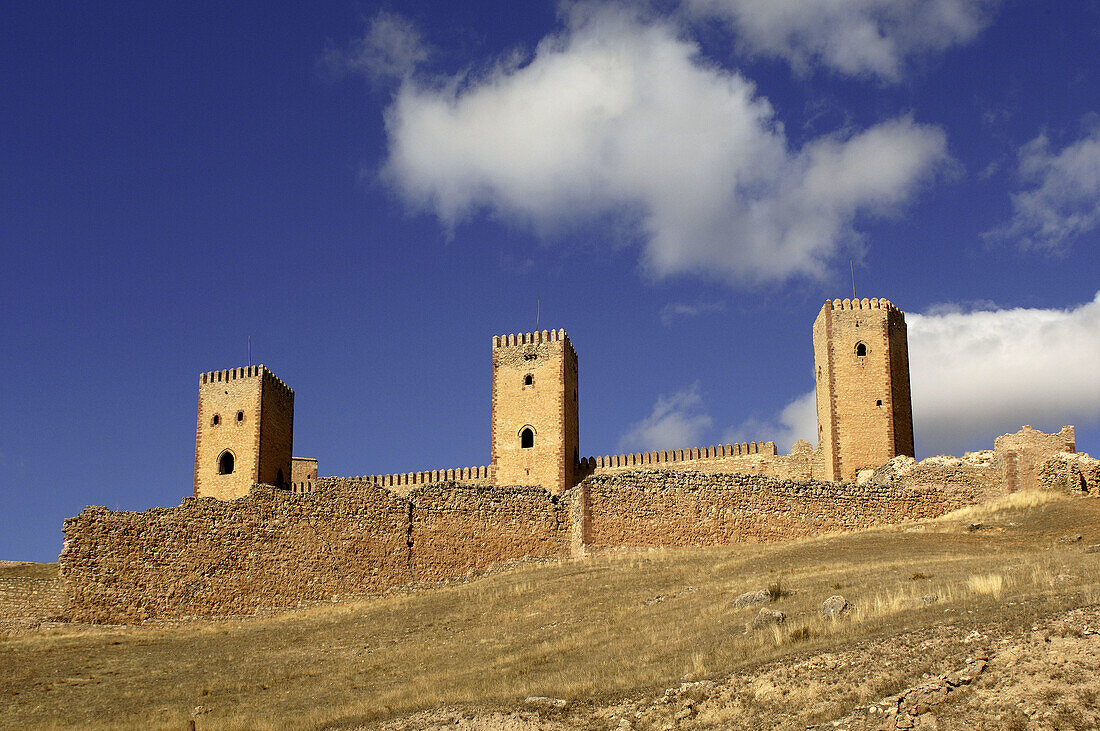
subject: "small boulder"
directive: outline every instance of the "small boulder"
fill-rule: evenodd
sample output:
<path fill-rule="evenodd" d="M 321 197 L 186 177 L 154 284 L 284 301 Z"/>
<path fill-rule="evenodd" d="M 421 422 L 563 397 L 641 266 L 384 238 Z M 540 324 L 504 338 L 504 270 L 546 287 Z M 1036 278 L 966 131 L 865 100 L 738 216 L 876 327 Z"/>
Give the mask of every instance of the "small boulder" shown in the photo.
<path fill-rule="evenodd" d="M 532 696 L 525 699 L 525 703 L 531 706 L 558 709 L 564 709 L 568 704 L 567 700 L 559 698 L 539 696 Z"/>
<path fill-rule="evenodd" d="M 976 522 L 968 525 L 967 527 L 967 531 L 972 532 L 980 531 L 984 528 L 984 524 L 980 522 Z"/>
<path fill-rule="evenodd" d="M 1091 545 L 1084 548 L 1084 553 L 1100 553 L 1100 543 L 1095 545 Z"/>
<path fill-rule="evenodd" d="M 822 616 L 826 618 L 837 618 L 847 613 L 851 610 L 852 606 L 842 595 L 832 595 L 823 602 L 821 609 Z"/>
<path fill-rule="evenodd" d="M 924 596 L 914 598 L 909 601 L 909 606 L 912 608 L 920 608 L 934 603 L 938 601 L 938 595 L 922 595 Z"/>
<path fill-rule="evenodd" d="M 768 608 L 761 608 L 759 612 L 753 620 L 751 625 L 752 629 L 756 629 L 784 623 L 786 619 L 785 613 Z"/>
<path fill-rule="evenodd" d="M 767 590 L 757 590 L 759 591 L 747 592 L 742 594 L 732 600 L 731 605 L 735 608 L 742 608 L 767 603 L 769 600 L 769 594 Z"/>

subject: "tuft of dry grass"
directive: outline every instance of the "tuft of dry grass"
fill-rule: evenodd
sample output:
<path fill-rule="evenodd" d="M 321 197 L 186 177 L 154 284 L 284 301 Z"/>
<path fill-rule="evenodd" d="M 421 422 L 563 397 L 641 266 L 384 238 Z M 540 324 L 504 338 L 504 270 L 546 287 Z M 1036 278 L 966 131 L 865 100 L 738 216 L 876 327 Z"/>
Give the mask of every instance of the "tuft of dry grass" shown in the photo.
<path fill-rule="evenodd" d="M 1001 597 L 1005 584 L 1005 579 L 1003 575 L 999 573 L 990 573 L 992 574 L 972 575 L 967 578 L 966 586 L 969 592 L 973 595 L 989 595 L 997 599 Z"/>

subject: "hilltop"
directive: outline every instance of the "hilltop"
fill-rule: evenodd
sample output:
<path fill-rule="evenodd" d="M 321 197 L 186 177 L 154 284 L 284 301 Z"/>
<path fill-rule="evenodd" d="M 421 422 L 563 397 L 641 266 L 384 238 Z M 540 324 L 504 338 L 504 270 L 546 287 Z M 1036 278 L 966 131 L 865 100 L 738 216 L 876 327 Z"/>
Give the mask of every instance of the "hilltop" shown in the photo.
<path fill-rule="evenodd" d="M 1100 551 L 1100 500 L 1030 490 L 939 518 L 768 545 L 612 551 L 577 559 L 517 563 L 459 580 L 274 614 L 140 626 L 85 626 L 66 623 L 42 584 L 56 567 L 24 563 L 2 566 L 3 598 L 25 597 L 2 607 L 4 636 L 0 639 L 0 726 L 116 727 L 231 728 L 333 727 L 547 729 L 629 729 L 762 727 L 797 728 L 838 720 L 850 727 L 1090 728 L 1100 724 L 1100 699 L 1092 679 L 1100 670 Z M 837 594 L 852 606 L 835 620 L 821 617 L 822 602 Z M 785 622 L 753 630 L 750 626 L 761 609 L 784 612 Z M 45 608 L 29 617 L 25 588 L 34 583 Z M 762 604 L 733 605 L 740 594 L 770 592 Z"/>

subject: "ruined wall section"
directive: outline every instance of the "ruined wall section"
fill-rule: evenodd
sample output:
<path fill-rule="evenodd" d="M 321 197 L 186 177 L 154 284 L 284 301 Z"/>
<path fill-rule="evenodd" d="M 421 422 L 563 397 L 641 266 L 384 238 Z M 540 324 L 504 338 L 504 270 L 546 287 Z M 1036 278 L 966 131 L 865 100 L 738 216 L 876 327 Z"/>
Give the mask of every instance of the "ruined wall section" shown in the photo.
<path fill-rule="evenodd" d="M 1049 458 L 1060 452 L 1076 453 L 1075 431 L 1073 426 L 1063 426 L 1059 433 L 1047 434 L 1026 425 L 1016 434 L 1006 434 L 994 439 L 994 457 L 996 466 L 1002 474 L 1008 492 L 1035 488 L 1041 486 L 1040 471 L 1042 464 Z"/>
<path fill-rule="evenodd" d="M 756 475 L 641 470 L 621 474 L 592 476 L 582 485 L 590 522 L 586 535 L 589 548 L 607 548 L 621 546 L 704 546 L 786 540 L 834 531 L 853 530 L 936 516 L 981 501 L 982 488 L 967 481 L 945 483 L 907 481 L 865 484 L 783 480 Z"/>
<path fill-rule="evenodd" d="M 754 474 L 786 479 L 809 479 L 811 475 L 812 449 L 808 443 L 799 441 L 788 455 L 778 455 L 775 442 L 767 441 L 647 452 L 582 458 L 577 475 L 582 479 L 595 475 L 617 474 L 641 468 L 696 471 L 707 473 L 731 473 Z"/>

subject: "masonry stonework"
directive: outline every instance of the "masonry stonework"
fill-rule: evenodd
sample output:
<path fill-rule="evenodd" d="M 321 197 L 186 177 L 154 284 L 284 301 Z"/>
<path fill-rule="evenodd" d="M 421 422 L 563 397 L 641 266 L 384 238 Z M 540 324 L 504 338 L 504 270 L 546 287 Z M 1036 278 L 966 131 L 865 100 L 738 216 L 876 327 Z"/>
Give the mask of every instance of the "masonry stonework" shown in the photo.
<path fill-rule="evenodd" d="M 289 487 L 292 472 L 291 459 L 293 436 L 293 391 L 264 366 L 260 365 L 205 373 L 200 376 L 196 434 L 194 496 L 233 499 L 247 494 L 252 484 L 261 483 Z"/>
<path fill-rule="evenodd" d="M 886 299 L 836 300 L 825 303 L 813 325 L 813 337 L 820 459 L 820 471 L 814 476 L 828 480 L 853 480 L 861 470 L 875 468 L 897 455 L 914 456 L 914 449 L 906 327 L 903 313 Z"/>
<path fill-rule="evenodd" d="M 579 463 L 578 364 L 576 352 L 564 330 L 494 337 L 492 351 L 491 465 L 495 468 L 497 485 L 526 484 L 540 485 L 553 492 L 562 492 L 575 484 L 575 472 Z"/>
<path fill-rule="evenodd" d="M 459 577 L 499 562 L 528 557 L 565 557 L 617 546 L 696 546 L 779 540 L 932 517 L 1013 491 L 1036 487 L 1090 493 L 1100 488 L 1100 462 L 1076 453 L 1073 426 L 1050 435 L 1028 428 L 996 439 L 994 450 L 915 461 L 905 320 L 902 312 L 885 299 L 826 301 L 812 328 L 817 397 L 818 447 L 801 440 L 785 455 L 767 441 L 580 458 L 577 354 L 564 330 L 497 336 L 492 340 L 492 406 L 489 465 L 347 478 L 319 477 L 315 458 L 292 458 L 294 391 L 263 366 L 209 372 L 199 378 L 194 495 L 175 508 L 123 513 L 92 506 L 65 522 L 60 569 L 73 619 L 92 622 L 130 622 L 162 617 L 243 614 L 351 594 L 377 593 L 398 585 Z"/>

